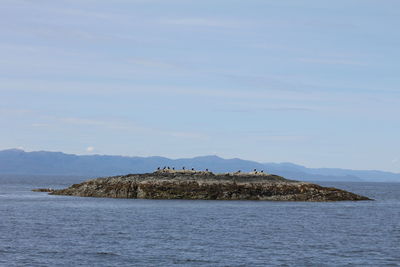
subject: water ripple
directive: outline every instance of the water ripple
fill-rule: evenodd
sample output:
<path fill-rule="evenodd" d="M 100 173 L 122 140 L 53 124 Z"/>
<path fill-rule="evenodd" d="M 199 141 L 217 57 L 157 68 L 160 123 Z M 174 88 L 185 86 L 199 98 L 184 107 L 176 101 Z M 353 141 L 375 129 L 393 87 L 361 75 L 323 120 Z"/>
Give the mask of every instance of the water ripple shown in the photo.
<path fill-rule="evenodd" d="M 0 185 L 0 266 L 129 266 L 133 264 L 139 266 L 264 266 L 268 265 L 289 266 L 355 265 L 362 266 L 400 266 L 400 185 L 379 183 L 341 183 L 335 186 L 377 199 L 371 202 L 316 203 L 237 201 L 212 201 L 105 199 L 50 196 L 46 194 L 29 192 L 34 185 Z"/>

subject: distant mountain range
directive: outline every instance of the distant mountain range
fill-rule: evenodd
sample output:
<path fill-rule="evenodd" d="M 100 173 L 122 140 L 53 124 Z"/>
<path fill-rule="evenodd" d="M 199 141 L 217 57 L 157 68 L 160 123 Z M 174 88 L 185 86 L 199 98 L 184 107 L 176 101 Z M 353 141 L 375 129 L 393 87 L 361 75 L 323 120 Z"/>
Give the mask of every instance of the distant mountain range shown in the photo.
<path fill-rule="evenodd" d="M 366 181 L 389 182 L 400 182 L 400 174 L 381 171 L 369 170 L 364 171 L 332 168 L 309 168 L 291 163 L 260 163 L 236 158 L 232 159 L 224 159 L 217 156 L 204 156 L 192 158 L 176 159 L 171 159 L 163 157 L 132 157 L 100 155 L 79 155 L 67 154 L 60 152 L 49 152 L 45 151 L 27 152 L 18 149 L 0 150 L 0 174 L 15 175 L 36 175 L 81 176 L 94 177 L 133 173 L 142 173 L 151 172 L 159 167 L 168 166 L 180 169 L 184 166 L 187 168 L 194 168 L 198 170 L 205 170 L 206 168 L 214 172 L 233 172 L 238 170 L 245 171 L 250 171 L 254 169 L 263 170 L 266 172 L 283 176 L 290 179 L 306 181 Z"/>

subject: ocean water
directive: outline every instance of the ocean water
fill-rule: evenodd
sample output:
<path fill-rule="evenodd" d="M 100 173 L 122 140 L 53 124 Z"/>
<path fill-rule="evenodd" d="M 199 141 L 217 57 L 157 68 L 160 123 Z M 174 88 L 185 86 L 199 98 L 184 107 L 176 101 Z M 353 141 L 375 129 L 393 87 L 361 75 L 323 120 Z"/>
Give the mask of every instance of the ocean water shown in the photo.
<path fill-rule="evenodd" d="M 0 181 L 0 266 L 275 266 L 400 266 L 400 184 L 390 183 L 322 183 L 372 197 L 377 201 L 321 203 L 237 201 L 146 200 L 86 198 L 47 195 L 29 191 L 34 188 L 47 187 L 61 188 L 71 184 L 60 179 L 18 179 L 2 177 Z"/>

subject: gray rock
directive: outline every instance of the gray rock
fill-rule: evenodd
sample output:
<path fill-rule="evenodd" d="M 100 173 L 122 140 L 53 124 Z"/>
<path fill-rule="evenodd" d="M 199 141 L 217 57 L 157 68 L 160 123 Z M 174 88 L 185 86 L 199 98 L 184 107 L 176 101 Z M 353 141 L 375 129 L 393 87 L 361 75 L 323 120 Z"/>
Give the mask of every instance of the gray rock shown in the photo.
<path fill-rule="evenodd" d="M 216 174 L 207 171 L 203 172 L 188 170 L 160 170 L 153 173 L 141 174 L 131 174 L 123 176 L 118 176 L 92 179 L 79 184 L 75 184 L 65 189 L 47 191 L 54 195 L 64 195 L 88 197 L 129 198 L 158 199 L 191 199 L 214 200 L 259 200 L 282 201 L 347 201 L 370 200 L 369 198 L 339 189 L 319 186 L 315 184 L 290 180 L 284 178 L 280 176 L 264 173 L 230 173 Z"/>

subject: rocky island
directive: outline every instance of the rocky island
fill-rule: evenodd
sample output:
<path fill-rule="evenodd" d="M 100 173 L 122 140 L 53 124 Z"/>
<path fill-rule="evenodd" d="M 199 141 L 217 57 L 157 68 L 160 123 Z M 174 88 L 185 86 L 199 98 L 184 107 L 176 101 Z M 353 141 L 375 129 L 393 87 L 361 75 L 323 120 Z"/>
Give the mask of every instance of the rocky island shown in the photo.
<path fill-rule="evenodd" d="M 140 174 L 130 174 L 126 175 L 92 179 L 79 184 L 75 184 L 65 189 L 37 189 L 33 191 L 43 192 L 46 191 L 53 195 L 61 195 L 89 197 L 126 198 L 159 199 L 181 199 L 204 200 L 258 200 L 281 201 L 312 201 L 316 202 L 333 201 L 349 201 L 370 200 L 369 198 L 339 189 L 327 187 L 323 187 L 315 184 L 290 180 L 284 178 L 280 176 L 255 171 L 250 173 L 244 173 L 240 172 L 217 174 L 207 171 L 160 169 L 152 173 Z"/>

